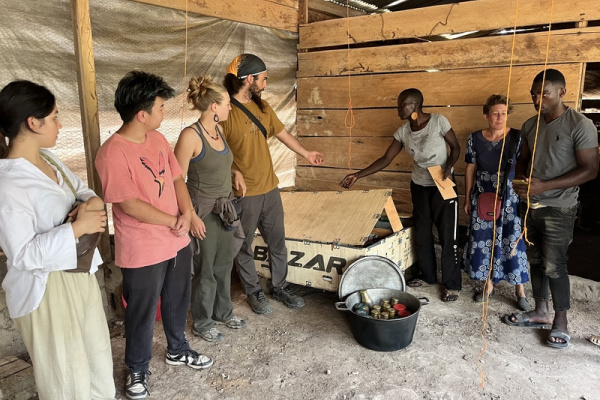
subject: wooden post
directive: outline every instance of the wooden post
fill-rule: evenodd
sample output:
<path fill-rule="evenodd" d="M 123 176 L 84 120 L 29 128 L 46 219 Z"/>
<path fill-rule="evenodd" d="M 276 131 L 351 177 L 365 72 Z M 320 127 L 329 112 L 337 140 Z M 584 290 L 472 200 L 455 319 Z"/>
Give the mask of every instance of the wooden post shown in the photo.
<path fill-rule="evenodd" d="M 578 87 L 576 88 L 577 92 L 576 92 L 578 95 L 576 101 L 575 110 L 580 111 L 581 111 L 582 107 L 582 99 L 585 87 L 585 78 L 587 66 L 587 63 L 581 63 L 580 66 L 580 78 L 578 83 Z"/>
<path fill-rule="evenodd" d="M 94 161 L 100 145 L 99 113 L 96 86 L 96 78 L 92 37 L 89 4 L 89 0 L 71 0 L 71 12 L 74 36 L 74 48 L 77 71 L 80 107 L 87 174 L 88 186 L 98 194 L 102 196 L 102 186 L 94 165 Z M 104 233 L 100 245 L 100 251 L 105 261 L 112 260 L 108 229 Z"/>
<path fill-rule="evenodd" d="M 309 22 L 309 9 L 308 4 L 309 0 L 299 0 L 298 5 L 299 6 L 298 13 L 299 13 L 298 20 L 299 25 L 306 24 Z"/>

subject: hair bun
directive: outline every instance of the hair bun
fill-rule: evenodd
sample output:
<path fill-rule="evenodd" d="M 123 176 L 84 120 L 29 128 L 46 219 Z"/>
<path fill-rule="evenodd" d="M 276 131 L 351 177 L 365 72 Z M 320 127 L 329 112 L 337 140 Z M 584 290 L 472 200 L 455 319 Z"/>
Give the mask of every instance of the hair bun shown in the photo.
<path fill-rule="evenodd" d="M 203 75 L 203 76 L 194 77 L 190 79 L 188 90 L 188 99 L 195 98 L 199 96 L 205 96 L 208 89 L 212 82 L 211 78 Z"/>

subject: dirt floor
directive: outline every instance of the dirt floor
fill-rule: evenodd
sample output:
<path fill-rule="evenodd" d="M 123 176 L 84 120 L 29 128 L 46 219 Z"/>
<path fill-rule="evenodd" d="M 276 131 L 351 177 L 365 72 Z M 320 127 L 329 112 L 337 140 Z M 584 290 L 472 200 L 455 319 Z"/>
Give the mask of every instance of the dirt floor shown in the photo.
<path fill-rule="evenodd" d="M 512 286 L 500 284 L 489 305 L 489 315 L 483 339 L 480 333 L 482 308 L 473 302 L 474 284 L 466 278 L 459 302 L 446 304 L 440 301 L 441 288 L 437 286 L 409 290 L 412 295 L 429 297 L 431 303 L 421 308 L 413 343 L 405 349 L 393 352 L 376 352 L 360 346 L 353 337 L 347 316 L 334 308 L 336 294 L 314 291 L 305 295 L 306 305 L 302 310 L 291 310 L 272 300 L 273 313 L 265 316 L 256 315 L 249 309 L 239 283 L 233 286 L 232 295 L 236 314 L 247 321 L 248 327 L 235 331 L 222 327 L 225 338 L 220 344 L 210 344 L 188 333 L 193 348 L 214 358 L 214 365 L 206 371 L 196 371 L 184 366 L 174 367 L 164 363 L 166 344 L 161 322 L 156 324 L 149 390 L 153 399 L 337 399 L 425 399 L 446 400 L 469 399 L 600 399 L 600 348 L 587 341 L 590 334 L 600 334 L 600 314 L 597 283 L 581 279 L 578 283 L 593 292 L 592 301 L 574 301 L 570 313 L 571 344 L 567 350 L 557 350 L 544 345 L 549 331 L 510 327 L 500 321 L 502 315 L 516 311 Z M 125 398 L 123 390 L 125 377 L 123 328 L 118 323 L 112 327 L 112 342 L 118 398 Z M 477 363 L 485 340 L 487 348 Z M 483 373 L 484 387 L 480 386 Z"/>

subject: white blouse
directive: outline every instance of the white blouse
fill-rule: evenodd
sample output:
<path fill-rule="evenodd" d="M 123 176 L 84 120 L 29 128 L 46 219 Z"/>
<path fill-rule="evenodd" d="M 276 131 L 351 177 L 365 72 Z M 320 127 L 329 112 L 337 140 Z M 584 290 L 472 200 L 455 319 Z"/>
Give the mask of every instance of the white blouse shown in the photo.
<path fill-rule="evenodd" d="M 75 201 L 73 193 L 64 182 L 61 174 L 57 170 L 58 184 L 52 180 L 26 159 L 0 159 L 0 246 L 6 254 L 8 271 L 1 285 L 6 293 L 6 301 L 11 318 L 18 318 L 34 311 L 39 305 L 44 295 L 48 274 L 54 271 L 73 269 L 77 267 L 76 250 L 76 242 L 71 223 L 62 223 Z M 80 200 L 85 201 L 97 195 L 80 179 L 74 174 L 53 154 L 47 150 L 42 150 L 58 163 L 72 183 Z M 91 273 L 95 272 L 103 261 L 97 249 L 93 257 Z"/>

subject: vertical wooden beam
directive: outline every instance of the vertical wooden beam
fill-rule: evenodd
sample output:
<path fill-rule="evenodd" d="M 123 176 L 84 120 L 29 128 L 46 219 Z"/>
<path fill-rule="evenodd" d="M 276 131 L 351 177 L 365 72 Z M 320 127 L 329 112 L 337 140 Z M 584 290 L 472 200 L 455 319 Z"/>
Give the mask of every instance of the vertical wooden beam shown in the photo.
<path fill-rule="evenodd" d="M 582 105 L 582 98 L 585 87 L 584 88 L 586 70 L 587 68 L 587 63 L 582 63 L 581 66 L 581 72 L 580 76 L 579 89 L 578 87 L 579 94 L 577 99 L 576 108 L 577 111 L 581 111 Z M 584 28 L 588 26 L 588 21 L 579 21 L 577 22 L 576 23 L 576 27 L 579 28 Z"/>
<path fill-rule="evenodd" d="M 298 13 L 299 13 L 298 17 L 298 21 L 299 25 L 306 24 L 308 24 L 309 20 L 309 8 L 308 6 L 309 0 L 299 0 L 298 5 Z"/>
<path fill-rule="evenodd" d="M 580 73 L 578 85 L 577 89 L 577 96 L 576 101 L 575 110 L 580 112 L 582 107 L 582 98 L 585 88 L 585 78 L 587 66 L 587 63 L 581 63 L 580 66 Z"/>
<path fill-rule="evenodd" d="M 102 195 L 102 186 L 94 165 L 94 161 L 100 145 L 99 111 L 96 84 L 96 78 L 89 6 L 89 0 L 71 0 L 71 11 L 74 39 L 74 49 L 77 72 L 80 107 L 85 155 L 88 182 L 88 186 L 98 194 Z M 112 259 L 110 248 L 108 229 L 104 233 L 100 246 L 100 250 L 105 261 Z"/>

